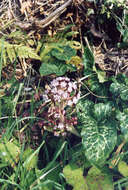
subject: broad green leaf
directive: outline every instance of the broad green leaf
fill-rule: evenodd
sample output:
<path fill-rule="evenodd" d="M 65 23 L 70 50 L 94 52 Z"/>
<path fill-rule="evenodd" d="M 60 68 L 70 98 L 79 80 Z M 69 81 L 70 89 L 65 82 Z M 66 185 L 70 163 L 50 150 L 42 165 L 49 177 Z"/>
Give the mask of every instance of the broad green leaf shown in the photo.
<path fill-rule="evenodd" d="M 113 83 L 110 85 L 110 90 L 114 96 L 120 96 L 121 99 L 125 101 L 127 101 L 128 99 L 128 86 L 124 84 L 120 83 L 118 83 L 117 81 Z"/>
<path fill-rule="evenodd" d="M 109 174 L 104 173 L 99 170 L 98 168 L 94 167 L 92 167 L 88 172 L 88 174 L 86 178 L 86 182 L 88 186 L 89 190 L 114 190 L 114 187 L 112 181 L 112 176 Z"/>
<path fill-rule="evenodd" d="M 1 143 L 0 146 L 0 157 L 3 161 L 4 162 L 8 163 L 12 166 L 16 166 L 14 165 L 18 162 L 19 158 L 20 151 L 19 147 L 12 142 L 8 142 L 4 144 Z"/>
<path fill-rule="evenodd" d="M 124 177 L 128 177 L 128 167 L 127 163 L 123 162 L 125 161 L 120 161 L 118 165 L 118 170 Z"/>
<path fill-rule="evenodd" d="M 70 164 L 65 166 L 63 170 L 64 175 L 66 179 L 67 183 L 73 186 L 73 190 L 89 190 L 87 184 L 86 185 L 85 180 L 83 176 L 83 170 L 75 164 L 74 163 L 70 163 Z"/>
<path fill-rule="evenodd" d="M 61 76 L 65 74 L 67 70 L 67 69 L 66 65 L 62 64 L 56 65 L 57 64 L 47 63 L 43 63 L 40 68 L 40 72 L 41 76 L 46 76 L 52 74 L 56 74 L 57 76 Z"/>
<path fill-rule="evenodd" d="M 60 50 L 56 49 L 53 49 L 51 52 L 52 56 L 56 57 L 57 59 L 63 61 L 67 61 L 71 59 L 71 57 L 75 56 L 76 54 L 76 50 L 72 48 L 69 46 L 64 46 L 59 48 L 61 49 Z"/>
<path fill-rule="evenodd" d="M 110 85 L 110 92 L 115 96 L 119 96 L 121 92 L 122 88 L 122 87 L 117 81 L 113 83 Z M 124 84 L 123 87 L 124 89 Z"/>
<path fill-rule="evenodd" d="M 94 115 L 95 117 L 98 121 L 103 120 L 106 118 L 109 118 L 107 117 L 111 116 L 112 111 L 112 107 L 111 103 L 105 103 L 107 104 L 103 103 L 97 103 L 99 104 L 95 104 L 94 107 Z"/>
<path fill-rule="evenodd" d="M 90 119 L 90 115 L 92 115 L 93 114 L 92 109 L 93 111 L 94 103 L 91 101 L 88 100 L 84 101 L 86 100 L 82 101 L 80 100 L 77 104 L 76 106 L 77 114 L 79 122 L 80 123 L 83 125 L 85 123 Z"/>
<path fill-rule="evenodd" d="M 117 138 L 116 126 L 114 121 L 105 121 L 105 122 L 100 124 L 100 125 L 94 120 L 91 117 L 90 120 L 86 121 L 83 126 L 82 132 L 81 133 L 83 146 L 85 150 L 85 155 L 89 161 L 93 163 L 93 164 L 100 165 L 100 166 L 105 163 L 106 159 L 107 159 L 114 148 L 116 144 Z"/>
<path fill-rule="evenodd" d="M 75 66 L 68 64 L 65 66 L 67 67 L 67 71 L 72 72 L 78 71 L 77 70 L 77 68 Z"/>

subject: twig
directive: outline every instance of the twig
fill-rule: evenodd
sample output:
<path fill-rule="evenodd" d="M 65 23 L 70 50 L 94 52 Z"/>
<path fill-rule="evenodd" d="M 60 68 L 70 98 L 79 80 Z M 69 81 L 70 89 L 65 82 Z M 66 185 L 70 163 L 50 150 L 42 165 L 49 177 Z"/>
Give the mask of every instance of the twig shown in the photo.
<path fill-rule="evenodd" d="M 49 15 L 49 16 L 42 20 L 37 20 L 39 19 L 35 20 L 26 22 L 25 23 L 21 22 L 16 18 L 15 18 L 17 22 L 15 24 L 20 27 L 23 28 L 27 29 L 28 28 L 29 28 L 33 25 L 37 26 L 37 27 L 42 29 L 43 28 L 44 28 L 50 24 L 59 17 L 59 15 L 63 13 L 65 9 L 68 6 L 72 3 L 72 0 L 69 0 L 61 6 Z"/>

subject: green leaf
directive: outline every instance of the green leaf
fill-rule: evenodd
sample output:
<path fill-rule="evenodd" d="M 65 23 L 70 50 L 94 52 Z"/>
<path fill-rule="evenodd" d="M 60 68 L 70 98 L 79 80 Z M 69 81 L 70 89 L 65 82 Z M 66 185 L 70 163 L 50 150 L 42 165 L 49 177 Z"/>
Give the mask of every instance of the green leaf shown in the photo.
<path fill-rule="evenodd" d="M 47 180 L 56 181 L 54 182 L 59 182 L 59 175 L 61 171 L 61 166 L 57 167 L 56 166 L 59 164 L 57 162 L 53 162 L 55 163 L 51 166 L 54 168 L 55 166 L 56 168 L 46 175 L 48 176 L 45 177 L 45 181 Z M 44 186 L 44 190 L 46 189 L 51 190 L 53 189 L 53 184 L 47 184 L 45 188 Z"/>
<path fill-rule="evenodd" d="M 40 72 L 41 76 L 46 76 L 52 74 L 56 74 L 57 76 L 61 76 L 65 74 L 67 70 L 67 68 L 65 64 L 61 64 L 57 65 L 59 64 L 55 65 L 57 64 L 47 63 L 43 63 L 40 68 Z"/>
<path fill-rule="evenodd" d="M 86 178 L 86 180 L 89 190 L 114 190 L 114 187 L 112 181 L 112 177 L 110 173 L 108 174 L 105 173 L 101 171 L 97 168 L 96 167 L 92 167 L 88 172 L 88 174 Z"/>
<path fill-rule="evenodd" d="M 15 50 L 18 57 L 23 58 L 31 58 L 35 59 L 40 60 L 40 56 L 37 55 L 36 50 L 35 50 L 32 48 L 22 45 L 14 45 Z"/>
<path fill-rule="evenodd" d="M 83 60 L 84 70 L 84 75 L 92 73 L 93 69 L 94 62 L 94 58 L 93 54 L 87 46 L 84 50 Z"/>
<path fill-rule="evenodd" d="M 38 155 L 34 155 L 25 166 L 25 167 L 27 170 L 31 170 L 32 168 L 36 168 L 37 166 Z M 22 161 L 24 161 L 34 153 L 34 150 L 29 147 L 24 151 L 22 159 Z"/>
<path fill-rule="evenodd" d="M 108 118 L 112 110 L 111 102 L 106 104 L 101 103 L 97 104 L 97 105 L 90 101 L 86 101 L 82 100 L 84 101 L 79 101 L 77 105 L 76 105 L 78 120 L 82 129 L 81 133 L 82 139 L 82 143 L 85 150 L 85 155 L 89 161 L 93 163 L 93 164 L 100 165 L 100 166 L 104 164 L 109 155 L 112 151 L 116 143 L 117 139 L 117 134 L 116 130 L 117 124 L 114 120 Z"/>
<path fill-rule="evenodd" d="M 1 143 L 0 146 L 0 158 L 4 161 L 2 162 L 9 163 L 12 167 L 18 162 L 19 158 L 20 151 L 19 147 L 12 142 L 8 142 L 4 144 Z"/>
<path fill-rule="evenodd" d="M 113 95 L 116 96 L 120 96 L 121 99 L 125 101 L 127 101 L 128 99 L 128 86 L 124 84 L 120 83 L 116 81 L 110 85 L 110 93 L 111 91 Z"/>
<path fill-rule="evenodd" d="M 106 118 L 110 117 L 112 112 L 112 103 L 108 102 L 109 103 L 104 104 L 106 103 L 99 103 L 94 105 L 94 115 L 97 120 L 97 121 L 104 120 Z"/>
<path fill-rule="evenodd" d="M 56 57 L 57 59 L 63 61 L 67 61 L 71 59 L 71 57 L 75 56 L 76 54 L 76 50 L 72 48 L 69 46 L 62 46 L 64 47 L 60 47 L 59 46 L 60 50 L 54 48 L 51 52 L 52 56 Z"/>
<path fill-rule="evenodd" d="M 125 161 L 120 161 L 118 165 L 118 169 L 121 174 L 125 177 L 128 177 L 128 167 L 127 163 L 123 162 Z"/>
<path fill-rule="evenodd" d="M 87 184 L 86 185 L 85 180 L 83 176 L 83 170 L 75 164 L 74 163 L 70 163 L 70 164 L 65 166 L 63 170 L 64 175 L 66 179 L 67 183 L 73 186 L 73 190 L 89 190 Z"/>
<path fill-rule="evenodd" d="M 120 125 L 121 133 L 123 134 L 125 141 L 128 141 L 128 114 L 125 109 L 124 111 L 123 109 L 123 112 L 117 111 L 117 113 L 116 118 L 120 121 Z"/>
<path fill-rule="evenodd" d="M 77 104 L 76 107 L 79 124 L 80 122 L 82 125 L 87 122 L 89 118 L 90 120 L 90 115 L 91 115 L 94 113 L 90 110 L 92 110 L 94 106 L 94 103 L 92 101 L 86 100 L 82 100 L 84 101 L 80 100 Z"/>
<path fill-rule="evenodd" d="M 93 163 L 93 164 L 100 165 L 100 166 L 104 164 L 109 155 L 115 147 L 117 139 L 116 124 L 114 121 L 106 121 L 102 123 L 98 123 L 90 117 L 90 120 L 84 122 L 83 128 L 81 133 L 83 146 L 85 150 L 85 155 L 89 161 Z"/>
<path fill-rule="evenodd" d="M 117 81 L 115 82 L 110 85 L 110 93 L 111 91 L 114 96 L 119 96 L 121 92 L 122 88 L 122 87 Z M 123 85 L 123 87 L 124 87 L 124 86 Z"/>
<path fill-rule="evenodd" d="M 36 50 L 34 50 L 34 49 L 23 44 L 17 45 L 19 44 L 12 44 L 6 41 L 3 41 L 1 38 L 0 40 L 0 53 L 2 57 L 3 64 L 5 67 L 8 63 L 12 62 L 11 63 L 18 57 L 21 58 L 30 58 L 40 60 L 40 56 L 37 55 Z M 3 46 L 3 50 L 2 48 Z"/>
<path fill-rule="evenodd" d="M 97 75 L 97 77 L 100 83 L 105 83 L 103 82 L 108 81 L 107 77 L 106 76 L 106 72 L 104 71 L 102 71 L 96 68 L 95 64 L 93 67 L 93 71 L 95 71 Z"/>

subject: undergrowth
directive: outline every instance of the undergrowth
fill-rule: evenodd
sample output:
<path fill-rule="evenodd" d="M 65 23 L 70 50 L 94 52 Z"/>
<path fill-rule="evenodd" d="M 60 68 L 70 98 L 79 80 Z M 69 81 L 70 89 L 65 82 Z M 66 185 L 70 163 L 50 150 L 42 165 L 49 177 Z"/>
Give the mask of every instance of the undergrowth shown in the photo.
<path fill-rule="evenodd" d="M 114 45 L 110 43 L 110 34 L 106 40 L 103 34 L 105 31 L 102 32 L 102 41 L 99 32 L 95 36 L 94 31 L 86 31 L 84 35 L 82 31 L 74 31 L 75 25 L 71 24 L 66 26 L 61 32 L 57 32 L 52 36 L 45 34 L 37 39 L 36 34 L 32 35 L 27 33 L 16 27 L 13 31 L 5 30 L 0 39 L 0 142 L 0 189 L 3 190 L 91 190 L 128 190 L 128 105 L 128 80 L 126 72 L 113 72 L 113 70 L 103 70 L 103 65 L 99 66 L 95 61 L 96 57 L 94 52 L 95 46 L 95 41 L 100 41 L 100 47 L 104 50 Z M 121 51 L 127 50 L 128 44 L 128 21 L 127 4 L 121 1 L 106 0 L 98 10 L 99 14 L 96 21 L 97 27 L 105 25 L 106 20 L 111 23 L 111 19 L 115 19 L 116 29 L 120 35 L 114 47 Z M 87 16 L 89 20 L 94 14 L 97 2 L 93 2 L 95 8 L 89 8 Z M 10 73 L 9 68 L 10 64 L 12 68 L 12 76 L 6 78 L 6 68 Z M 117 13 L 117 8 L 122 12 L 119 16 Z M 127 69 L 127 59 L 123 67 Z M 21 75 L 21 69 L 23 76 L 17 76 L 17 73 Z M 11 23 L 7 25 L 11 28 Z M 87 5 L 91 5 L 90 1 Z M 41 36 L 40 32 L 37 36 Z"/>

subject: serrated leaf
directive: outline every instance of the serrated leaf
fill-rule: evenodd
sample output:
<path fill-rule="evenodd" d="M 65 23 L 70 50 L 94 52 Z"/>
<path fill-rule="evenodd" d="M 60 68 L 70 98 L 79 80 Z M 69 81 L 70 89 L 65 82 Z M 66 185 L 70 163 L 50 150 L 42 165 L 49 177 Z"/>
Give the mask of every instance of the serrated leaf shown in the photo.
<path fill-rule="evenodd" d="M 40 60 L 40 56 L 38 56 L 34 49 L 29 47 L 22 44 L 19 45 L 15 44 L 10 44 L 9 42 L 5 41 L 4 42 L 1 38 L 0 40 L 0 54 L 2 58 L 3 64 L 3 66 L 5 66 L 11 62 L 12 63 L 17 57 L 22 58 L 30 58 Z"/>
<path fill-rule="evenodd" d="M 18 57 L 23 58 L 31 58 L 35 59 L 40 60 L 40 56 L 37 55 L 36 51 L 32 48 L 22 45 L 14 45 L 15 49 L 16 52 Z"/>
<path fill-rule="evenodd" d="M 7 48 L 6 46 L 8 56 L 11 62 L 13 62 L 16 58 L 15 50 L 13 46 L 9 44 L 8 43 Z"/>
<path fill-rule="evenodd" d="M 51 52 L 52 56 L 56 57 L 57 59 L 63 61 L 67 61 L 71 59 L 71 57 L 75 56 L 76 54 L 76 50 L 72 48 L 69 46 L 64 46 L 59 48 L 61 49 L 59 50 L 54 48 Z"/>

